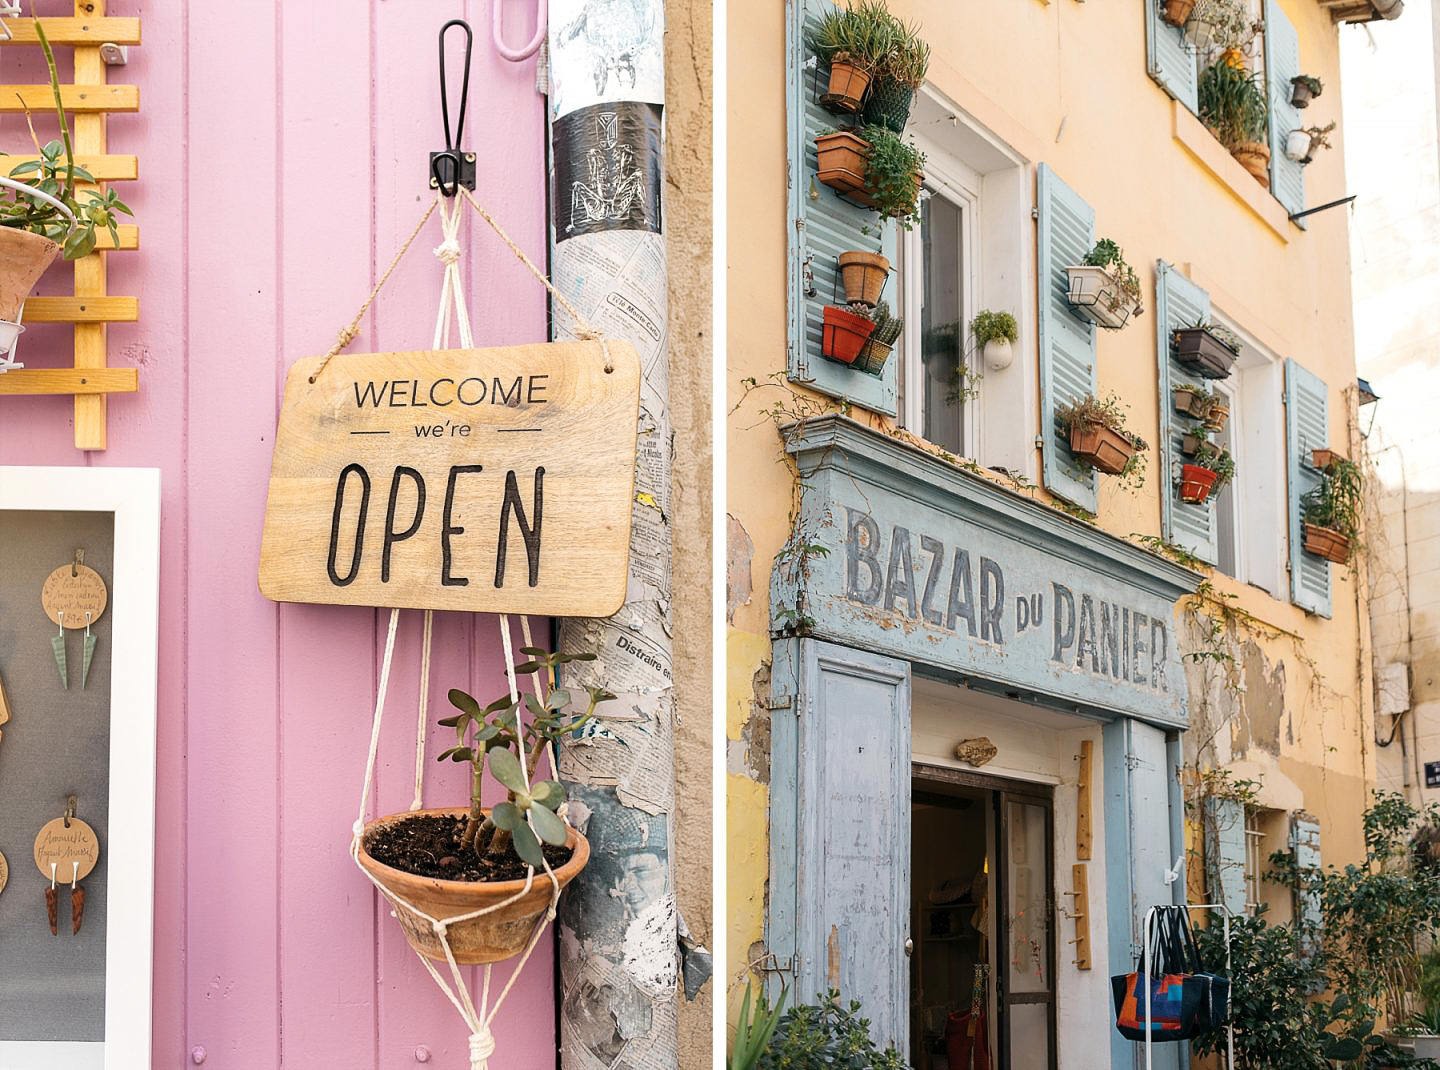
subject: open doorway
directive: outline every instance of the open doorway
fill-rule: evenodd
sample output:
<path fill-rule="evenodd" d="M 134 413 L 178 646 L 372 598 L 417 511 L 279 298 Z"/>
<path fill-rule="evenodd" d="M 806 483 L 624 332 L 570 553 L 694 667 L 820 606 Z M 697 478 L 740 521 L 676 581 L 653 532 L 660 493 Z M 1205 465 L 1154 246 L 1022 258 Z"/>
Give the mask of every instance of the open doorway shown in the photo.
<path fill-rule="evenodd" d="M 1056 1066 L 1054 973 L 1053 810 L 1051 789 L 927 766 L 916 766 L 912 797 L 912 887 L 910 957 L 912 1062 L 916 1070 L 1051 1070 Z"/>

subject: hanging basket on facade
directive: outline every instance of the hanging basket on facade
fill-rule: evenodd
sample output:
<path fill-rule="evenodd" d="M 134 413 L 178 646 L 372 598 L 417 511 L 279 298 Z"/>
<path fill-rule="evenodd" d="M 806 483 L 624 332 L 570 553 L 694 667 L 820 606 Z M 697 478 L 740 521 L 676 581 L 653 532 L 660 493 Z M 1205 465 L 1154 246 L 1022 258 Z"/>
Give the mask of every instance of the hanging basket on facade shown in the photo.
<path fill-rule="evenodd" d="M 1199 420 L 1205 419 L 1211 410 L 1212 396 L 1204 390 L 1182 385 L 1174 388 L 1172 392 L 1172 400 L 1175 412 Z"/>
<path fill-rule="evenodd" d="M 1182 501 L 1189 504 L 1203 504 L 1209 497 L 1218 477 L 1215 471 L 1196 464 L 1183 464 L 1179 487 L 1179 495 Z"/>
<path fill-rule="evenodd" d="M 1208 413 L 1205 415 L 1203 423 L 1206 429 L 1213 432 L 1222 431 L 1228 422 L 1231 410 L 1228 401 L 1217 395 L 1212 398 Z"/>
<path fill-rule="evenodd" d="M 1196 0 L 1164 0 L 1162 11 L 1162 17 L 1165 22 L 1178 28 L 1185 27 L 1196 4 Z"/>
<path fill-rule="evenodd" d="M 822 315 L 822 355 L 827 358 L 848 365 L 854 364 L 864 345 L 875 329 L 875 323 L 867 317 L 836 306 L 825 306 Z"/>
<path fill-rule="evenodd" d="M 1089 265 L 1075 265 L 1066 268 L 1069 281 L 1067 297 L 1073 310 L 1083 318 L 1103 328 L 1114 330 L 1122 329 L 1133 317 L 1140 315 L 1140 303 L 1125 296 L 1115 278 L 1107 268 Z"/>
<path fill-rule="evenodd" d="M 831 112 L 852 114 L 859 111 L 871 82 L 870 71 L 844 58 L 840 54 L 833 60 L 830 68 L 827 91 L 820 97 L 820 104 Z"/>
<path fill-rule="evenodd" d="M 1137 450 L 1136 445 L 1118 431 L 1097 421 L 1074 420 L 1069 427 L 1070 451 L 1076 458 L 1087 463 L 1102 473 L 1114 475 L 1122 474 Z"/>
<path fill-rule="evenodd" d="M 841 193 L 854 196 L 863 193 L 866 187 L 866 164 L 871 148 L 870 143 L 850 131 L 838 131 L 831 133 L 818 135 L 815 139 L 817 150 L 817 180 Z"/>
<path fill-rule="evenodd" d="M 1304 526 L 1304 551 L 1322 557 L 1334 563 L 1343 565 L 1349 562 L 1351 554 L 1351 540 L 1339 531 L 1305 522 Z"/>
<path fill-rule="evenodd" d="M 908 121 L 915 94 L 915 88 L 882 76 L 871 83 L 870 92 L 864 107 L 864 119 L 866 123 L 883 126 L 896 134 L 902 133 Z"/>
<path fill-rule="evenodd" d="M 1238 354 L 1209 330 L 1203 327 L 1177 329 L 1172 335 L 1174 355 L 1177 361 L 1208 379 L 1224 379 L 1230 375 Z"/>
<path fill-rule="evenodd" d="M 888 278 L 890 263 L 886 257 L 874 253 L 853 250 L 839 253 L 838 262 L 847 304 L 861 304 L 872 308 L 879 302 Z"/>

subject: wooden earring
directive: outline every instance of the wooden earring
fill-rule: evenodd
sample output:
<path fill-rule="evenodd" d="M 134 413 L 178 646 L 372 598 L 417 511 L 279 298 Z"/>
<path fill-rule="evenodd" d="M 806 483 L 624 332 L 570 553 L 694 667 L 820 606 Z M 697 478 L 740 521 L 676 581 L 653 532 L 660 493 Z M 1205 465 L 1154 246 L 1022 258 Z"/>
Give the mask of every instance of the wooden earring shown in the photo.
<path fill-rule="evenodd" d="M 84 918 L 85 892 L 79 882 L 90 874 L 98 862 L 100 850 L 99 840 L 93 829 L 76 815 L 76 795 L 69 795 L 63 816 L 47 823 L 36 837 L 34 848 L 34 860 L 40 872 L 50 880 L 50 887 L 46 889 L 47 915 L 52 935 L 58 934 L 58 876 L 68 865 L 72 870 L 71 890 L 72 934 L 78 933 Z"/>
<path fill-rule="evenodd" d="M 73 861 L 71 896 L 72 924 L 72 935 L 76 935 L 80 930 L 83 922 L 86 893 L 84 887 L 78 883 L 78 877 L 79 861 Z"/>
<path fill-rule="evenodd" d="M 52 862 L 50 868 L 50 877 L 51 883 L 45 892 L 45 896 L 49 928 L 52 936 L 58 935 L 58 893 L 56 887 L 56 874 L 57 864 Z"/>
<path fill-rule="evenodd" d="M 42 587 L 41 601 L 46 614 L 59 628 L 58 634 L 52 638 L 52 649 L 63 687 L 69 688 L 65 644 L 65 631 L 84 629 L 82 672 L 82 690 L 85 686 L 98 639 L 91 631 L 91 625 L 100 619 L 108 603 L 108 592 L 104 581 L 96 571 L 84 564 L 84 549 L 76 549 L 71 563 L 59 567 L 49 574 Z"/>

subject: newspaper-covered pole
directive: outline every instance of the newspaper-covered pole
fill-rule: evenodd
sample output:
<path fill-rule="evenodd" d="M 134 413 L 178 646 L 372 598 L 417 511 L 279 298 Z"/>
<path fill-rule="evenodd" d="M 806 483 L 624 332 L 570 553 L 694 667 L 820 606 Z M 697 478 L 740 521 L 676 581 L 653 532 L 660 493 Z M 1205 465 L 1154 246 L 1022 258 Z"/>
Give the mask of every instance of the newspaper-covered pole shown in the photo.
<path fill-rule="evenodd" d="M 640 430 L 627 601 L 620 612 L 607 620 L 566 619 L 558 632 L 562 652 L 596 651 L 597 661 L 572 665 L 573 686 L 601 682 L 617 695 L 601 733 L 561 749 L 560 774 L 569 789 L 571 819 L 590 837 L 591 865 L 571 887 L 559 918 L 562 1070 L 606 1070 L 618 1064 L 634 1070 L 673 1070 L 678 1060 L 678 927 L 670 846 L 675 789 L 672 674 L 670 484 L 673 447 L 668 403 L 666 254 L 661 216 L 664 17 L 661 0 L 551 0 L 548 39 L 552 191 L 552 281 L 598 330 L 633 342 L 642 360 Z M 569 317 L 556 308 L 555 337 L 571 335 Z"/>

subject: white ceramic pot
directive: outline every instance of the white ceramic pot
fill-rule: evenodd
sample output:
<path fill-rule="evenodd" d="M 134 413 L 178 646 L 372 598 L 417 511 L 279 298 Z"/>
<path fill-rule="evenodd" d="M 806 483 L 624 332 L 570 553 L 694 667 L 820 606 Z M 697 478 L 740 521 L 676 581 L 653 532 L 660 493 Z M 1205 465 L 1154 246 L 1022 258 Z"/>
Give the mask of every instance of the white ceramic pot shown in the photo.
<path fill-rule="evenodd" d="M 1285 146 L 1285 154 L 1288 159 L 1297 162 L 1302 162 L 1310 155 L 1311 141 L 1310 135 L 1303 130 L 1293 130 L 1287 136 Z"/>
<path fill-rule="evenodd" d="M 19 336 L 25 329 L 22 325 L 10 321 L 0 320 L 0 371 L 4 370 L 8 363 L 8 359 Z"/>
<path fill-rule="evenodd" d="M 1006 338 L 995 338 L 986 342 L 983 351 L 986 368 L 992 371 L 999 371 L 1009 367 L 1013 361 L 1013 344 Z"/>
<path fill-rule="evenodd" d="M 1404 5 L 1403 0 L 1374 0 L 1374 5 L 1378 13 L 1386 20 L 1393 20 L 1398 18 L 1403 11 Z"/>

